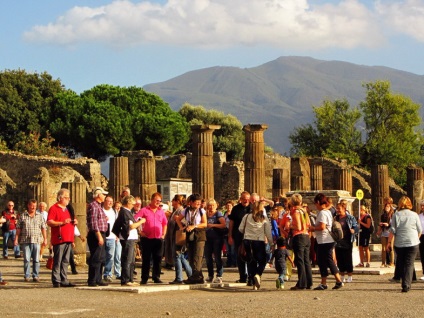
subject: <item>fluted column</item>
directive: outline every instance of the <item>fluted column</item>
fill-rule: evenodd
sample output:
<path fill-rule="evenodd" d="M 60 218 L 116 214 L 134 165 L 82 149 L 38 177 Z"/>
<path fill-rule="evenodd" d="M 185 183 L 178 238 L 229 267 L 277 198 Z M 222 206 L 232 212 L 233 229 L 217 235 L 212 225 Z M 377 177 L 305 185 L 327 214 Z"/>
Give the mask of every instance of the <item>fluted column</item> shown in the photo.
<path fill-rule="evenodd" d="M 286 195 L 286 193 L 290 191 L 290 180 L 289 169 L 273 169 L 272 194 L 273 198 L 278 197 L 281 195 Z"/>
<path fill-rule="evenodd" d="M 87 189 L 86 184 L 83 180 L 77 179 L 73 182 L 65 183 L 62 184 L 62 187 L 68 189 L 70 192 L 70 202 L 73 207 L 75 212 L 75 216 L 78 221 L 78 225 L 77 225 L 82 237 L 86 237 L 87 235 L 86 217 L 87 201 Z M 75 242 L 75 247 L 74 251 L 75 255 L 75 260 L 78 265 L 86 264 L 86 243 L 82 243 L 78 238 Z"/>
<path fill-rule="evenodd" d="M 140 151 L 137 156 L 137 160 L 135 162 L 136 167 L 134 169 L 137 175 L 135 179 L 137 183 L 136 186 L 138 191 L 137 191 L 141 198 L 143 206 L 148 204 L 153 193 L 157 192 L 156 171 L 156 161 L 154 155 L 152 151 Z"/>
<path fill-rule="evenodd" d="M 384 207 L 384 198 L 388 197 L 390 196 L 389 187 L 389 180 L 388 165 L 375 165 L 371 167 L 371 197 L 372 205 L 371 210 L 374 221 L 378 221 L 379 214 L 383 211 Z"/>
<path fill-rule="evenodd" d="M 407 196 L 411 199 L 414 211 L 419 212 L 421 208 L 420 207 L 420 202 L 423 198 L 423 169 L 420 167 L 407 167 Z"/>
<path fill-rule="evenodd" d="M 311 190 L 314 191 L 323 190 L 322 168 L 322 165 L 320 164 L 310 164 L 311 185 Z"/>
<path fill-rule="evenodd" d="M 199 193 L 204 199 L 214 198 L 214 180 L 213 157 L 213 134 L 214 130 L 220 129 L 221 125 L 195 125 L 191 126 L 193 139 L 192 162 L 193 193 Z"/>
<path fill-rule="evenodd" d="M 342 168 L 338 169 L 335 169 L 335 179 L 334 181 L 336 190 L 342 190 L 349 191 L 350 194 L 352 194 L 352 173 L 351 169 L 347 168 Z"/>
<path fill-rule="evenodd" d="M 264 150 L 265 146 L 264 139 L 264 132 L 268 127 L 268 125 L 262 124 L 248 124 L 243 127 L 243 131 L 245 132 L 245 152 L 244 156 L 245 170 L 245 190 L 251 193 L 257 193 L 262 196 L 266 195 L 265 172 L 265 155 Z"/>
<path fill-rule="evenodd" d="M 118 200 L 123 187 L 128 186 L 129 184 L 129 176 L 128 157 L 114 157 L 110 159 L 109 172 L 109 193 L 113 198 L 114 200 Z"/>

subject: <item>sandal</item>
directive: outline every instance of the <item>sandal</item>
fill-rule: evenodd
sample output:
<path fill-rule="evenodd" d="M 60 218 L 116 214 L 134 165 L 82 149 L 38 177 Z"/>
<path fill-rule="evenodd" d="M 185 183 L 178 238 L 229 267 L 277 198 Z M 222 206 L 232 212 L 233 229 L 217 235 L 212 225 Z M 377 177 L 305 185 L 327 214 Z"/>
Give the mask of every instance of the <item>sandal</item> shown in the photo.
<path fill-rule="evenodd" d="M 364 267 L 364 264 L 363 263 L 359 263 L 359 264 L 354 267 Z"/>

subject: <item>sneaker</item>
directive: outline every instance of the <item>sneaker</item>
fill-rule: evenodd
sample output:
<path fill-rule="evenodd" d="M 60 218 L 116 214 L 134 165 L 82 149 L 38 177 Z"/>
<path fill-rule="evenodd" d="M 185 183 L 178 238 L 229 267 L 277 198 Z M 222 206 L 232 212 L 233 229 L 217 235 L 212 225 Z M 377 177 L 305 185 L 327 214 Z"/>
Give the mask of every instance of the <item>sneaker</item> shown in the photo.
<path fill-rule="evenodd" d="M 327 285 L 319 284 L 318 286 L 313 289 L 315 290 L 325 290 L 329 287 Z"/>
<path fill-rule="evenodd" d="M 343 282 L 336 282 L 335 286 L 331 289 L 339 289 L 343 287 L 344 286 Z"/>
<path fill-rule="evenodd" d="M 35 282 L 39 283 L 40 281 L 39 277 L 34 277 L 33 280 L 33 282 Z"/>
<path fill-rule="evenodd" d="M 108 276 L 106 277 L 104 277 L 104 281 L 110 283 L 112 283 L 113 279 L 112 281 L 112 277 Z"/>
<path fill-rule="evenodd" d="M 214 283 L 222 284 L 222 277 L 216 277 L 213 282 Z"/>
<path fill-rule="evenodd" d="M 281 281 L 278 277 L 276 280 L 276 288 L 279 289 L 281 288 Z"/>
<path fill-rule="evenodd" d="M 30 282 L 30 278 L 29 277 L 25 277 L 24 280 L 26 282 Z"/>
<path fill-rule="evenodd" d="M 346 280 L 345 276 L 341 276 L 341 280 L 342 282 L 346 282 Z"/>
<path fill-rule="evenodd" d="M 286 281 L 286 282 L 290 280 L 290 277 L 286 275 L 284 277 L 284 281 Z"/>
<path fill-rule="evenodd" d="M 284 281 L 280 286 L 279 290 L 280 288 L 280 290 L 284 289 Z"/>
<path fill-rule="evenodd" d="M 256 288 L 258 289 L 260 288 L 261 280 L 260 276 L 257 274 L 254 276 L 254 286 L 258 287 Z"/>
<path fill-rule="evenodd" d="M 366 267 L 369 268 L 370 268 L 370 264 L 368 263 L 366 263 Z"/>
<path fill-rule="evenodd" d="M 210 283 L 213 282 L 213 276 L 211 277 L 210 275 L 206 280 L 206 282 Z"/>
<path fill-rule="evenodd" d="M 353 277 L 352 276 L 348 276 L 347 281 L 349 283 L 351 283 L 353 281 Z"/>

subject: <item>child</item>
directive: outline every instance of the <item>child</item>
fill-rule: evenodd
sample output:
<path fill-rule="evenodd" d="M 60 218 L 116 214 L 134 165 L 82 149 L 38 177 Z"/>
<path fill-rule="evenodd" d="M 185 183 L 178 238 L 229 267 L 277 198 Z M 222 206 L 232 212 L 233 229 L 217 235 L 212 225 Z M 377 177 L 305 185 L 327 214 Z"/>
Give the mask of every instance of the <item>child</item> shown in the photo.
<path fill-rule="evenodd" d="M 291 263 L 293 267 L 294 265 L 293 259 L 289 256 L 289 252 L 286 248 L 286 241 L 284 237 L 279 237 L 276 242 L 277 244 L 277 249 L 274 251 L 273 256 L 275 259 L 275 268 L 279 276 L 276 280 L 276 285 L 277 289 L 284 289 L 284 277 L 286 270 L 286 262 L 287 258 Z"/>
<path fill-rule="evenodd" d="M 268 244 L 270 244 L 270 250 L 274 252 L 276 245 L 276 241 L 280 236 L 278 224 L 278 219 L 280 211 L 282 209 L 281 205 L 273 208 L 270 215 L 271 217 L 271 231 L 273 239 L 273 242 Z M 270 258 L 268 261 L 269 267 L 272 267 L 273 261 L 274 259 L 273 252 L 270 252 Z"/>

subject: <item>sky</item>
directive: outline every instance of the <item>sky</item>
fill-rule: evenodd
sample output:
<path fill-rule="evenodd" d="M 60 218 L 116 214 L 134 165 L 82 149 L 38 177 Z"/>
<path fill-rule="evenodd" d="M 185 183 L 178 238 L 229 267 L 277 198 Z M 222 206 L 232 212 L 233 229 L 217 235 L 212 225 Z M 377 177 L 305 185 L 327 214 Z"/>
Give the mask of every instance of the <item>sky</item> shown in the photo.
<path fill-rule="evenodd" d="M 65 0 L 0 0 L 0 70 L 24 69 L 28 72 L 46 72 L 59 79 L 65 87 L 80 93 L 100 84 L 141 87 L 147 84 L 165 81 L 189 71 L 216 66 L 254 67 L 283 56 L 307 56 L 324 60 L 337 60 L 372 66 L 377 65 L 389 67 L 423 75 L 424 71 L 423 55 L 424 51 L 424 0 L 393 1 L 389 0 L 379 1 L 346 0 L 342 1 L 308 0 L 153 0 L 147 1 Z"/>

